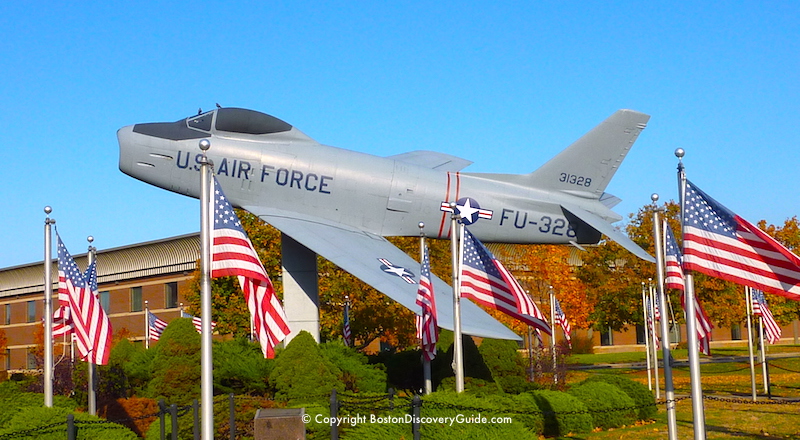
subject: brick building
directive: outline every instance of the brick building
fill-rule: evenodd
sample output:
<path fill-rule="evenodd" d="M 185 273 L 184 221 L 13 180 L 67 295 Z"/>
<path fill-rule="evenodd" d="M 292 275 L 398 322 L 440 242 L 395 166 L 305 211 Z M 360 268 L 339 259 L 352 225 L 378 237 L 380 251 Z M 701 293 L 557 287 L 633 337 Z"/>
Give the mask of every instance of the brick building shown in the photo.
<path fill-rule="evenodd" d="M 108 314 L 115 333 L 125 327 L 134 341 L 145 341 L 145 303 L 151 312 L 168 322 L 180 315 L 180 305 L 183 301 L 181 291 L 190 279 L 200 255 L 200 242 L 199 233 L 181 236 L 100 251 L 96 252 L 99 297 L 101 305 Z M 30 264 L 0 269 L 0 327 L 6 334 L 7 348 L 1 360 L 0 369 L 17 370 L 32 368 L 34 363 L 31 353 L 36 344 L 35 335 L 42 327 L 44 308 L 44 262 Z M 55 259 L 52 263 L 53 285 L 53 309 L 58 308 L 57 293 L 57 264 Z M 84 270 L 87 265 L 87 254 L 74 255 L 76 263 Z"/>

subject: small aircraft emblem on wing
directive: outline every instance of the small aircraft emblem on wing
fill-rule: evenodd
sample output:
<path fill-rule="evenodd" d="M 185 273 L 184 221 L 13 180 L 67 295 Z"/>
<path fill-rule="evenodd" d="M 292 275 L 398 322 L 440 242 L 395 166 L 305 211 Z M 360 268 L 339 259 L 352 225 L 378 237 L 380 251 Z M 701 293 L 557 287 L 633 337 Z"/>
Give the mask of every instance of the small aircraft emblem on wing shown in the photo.
<path fill-rule="evenodd" d="M 465 197 L 458 200 L 455 208 L 456 212 L 461 218 L 461 222 L 467 225 L 473 224 L 480 219 L 491 219 L 493 215 L 493 210 L 481 209 L 479 203 L 474 199 L 467 197 Z M 441 211 L 449 212 L 453 212 L 453 210 L 450 206 L 449 202 L 441 202 Z"/>
<path fill-rule="evenodd" d="M 414 279 L 414 274 L 408 270 L 402 267 L 395 265 L 386 259 L 382 258 L 378 259 L 381 263 L 381 269 L 385 272 L 397 276 L 401 278 L 405 281 L 410 284 L 416 284 L 416 281 Z"/>

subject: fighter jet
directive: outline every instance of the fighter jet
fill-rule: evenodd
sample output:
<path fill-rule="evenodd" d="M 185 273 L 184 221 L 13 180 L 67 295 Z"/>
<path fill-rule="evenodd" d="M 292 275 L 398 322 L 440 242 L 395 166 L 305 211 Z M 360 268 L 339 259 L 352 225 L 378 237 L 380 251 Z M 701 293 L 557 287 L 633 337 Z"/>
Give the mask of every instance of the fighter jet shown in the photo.
<path fill-rule="evenodd" d="M 603 233 L 639 257 L 653 262 L 653 258 L 610 224 L 622 218 L 610 209 L 621 200 L 604 192 L 608 184 L 650 117 L 632 110 L 619 110 L 545 164 L 529 174 L 492 174 L 460 172 L 472 162 L 455 156 L 428 151 L 414 151 L 385 158 L 320 144 L 288 123 L 267 114 L 247 109 L 223 107 L 173 122 L 141 123 L 118 129 L 120 152 L 119 168 L 125 174 L 164 189 L 192 197 L 199 197 L 199 169 L 203 152 L 197 147 L 200 139 L 208 139 L 212 145 L 207 154 L 215 166 L 215 174 L 230 202 L 256 215 L 312 251 L 329 260 L 416 313 L 421 310 L 415 303 L 417 262 L 384 238 L 392 236 L 419 236 L 422 222 L 427 237 L 447 238 L 453 209 L 476 237 L 485 242 L 568 244 L 596 244 Z M 462 301 L 463 333 L 479 336 L 512 339 L 519 338 L 469 301 Z M 437 297 L 440 326 L 452 329 L 452 288 L 436 277 L 433 287 Z"/>

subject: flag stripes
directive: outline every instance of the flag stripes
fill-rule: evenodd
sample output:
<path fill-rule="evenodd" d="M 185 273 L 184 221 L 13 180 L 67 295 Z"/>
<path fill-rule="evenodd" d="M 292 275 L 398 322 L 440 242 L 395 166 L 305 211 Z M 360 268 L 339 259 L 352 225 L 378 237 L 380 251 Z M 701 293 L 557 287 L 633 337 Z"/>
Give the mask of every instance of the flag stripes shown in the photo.
<path fill-rule="evenodd" d="M 162 320 L 152 313 L 147 311 L 149 334 L 149 339 L 154 341 L 158 341 L 164 329 L 167 327 L 168 323 Z"/>
<path fill-rule="evenodd" d="M 552 336 L 552 331 L 545 317 L 510 273 L 468 230 L 464 228 L 463 244 L 464 254 L 462 259 L 460 281 L 461 296 L 471 299 L 480 304 L 500 311 L 541 330 Z"/>
<path fill-rule="evenodd" d="M 762 291 L 754 289 L 752 292 L 752 307 L 754 315 L 761 317 L 761 321 L 764 327 L 764 332 L 765 336 L 770 343 L 773 344 L 777 343 L 780 339 L 782 335 L 782 331 L 769 308 L 764 294 Z"/>
<path fill-rule="evenodd" d="M 290 332 L 285 314 L 271 282 L 255 250 L 241 225 L 238 217 L 225 196 L 217 179 L 213 176 L 213 214 L 211 277 L 236 276 L 238 280 L 250 312 L 252 326 L 266 358 L 274 358 L 274 347 L 282 341 Z"/>
<path fill-rule="evenodd" d="M 69 307 L 78 349 L 82 359 L 93 364 L 102 365 L 107 365 L 110 351 L 112 332 L 110 321 L 101 306 L 96 296 L 96 268 L 94 261 L 87 270 L 87 274 L 95 279 L 87 281 L 63 243 L 56 230 L 58 246 L 59 297 L 60 305 Z"/>
<path fill-rule="evenodd" d="M 430 270 L 430 259 L 427 247 L 423 251 L 423 258 L 421 263 L 419 284 L 416 301 L 416 304 L 421 307 L 420 315 L 417 315 L 415 321 L 417 333 L 417 337 L 420 341 L 422 351 L 425 359 L 431 361 L 435 358 L 436 352 L 436 344 L 438 336 L 437 311 Z"/>
<path fill-rule="evenodd" d="M 800 258 L 795 255 L 774 239 L 749 222 L 730 211 L 687 181 L 686 186 L 686 199 L 684 211 L 684 268 L 787 297 L 796 300 L 800 299 Z"/>

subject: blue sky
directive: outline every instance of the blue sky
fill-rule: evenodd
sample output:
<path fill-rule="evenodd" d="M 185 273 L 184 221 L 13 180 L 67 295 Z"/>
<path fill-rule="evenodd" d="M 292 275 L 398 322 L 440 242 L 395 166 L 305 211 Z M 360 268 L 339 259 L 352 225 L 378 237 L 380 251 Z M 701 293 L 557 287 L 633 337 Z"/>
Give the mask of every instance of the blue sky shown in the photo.
<path fill-rule="evenodd" d="M 6 106 L 0 114 L 0 147 L 3 165 L 0 181 L 5 208 L 0 219 L 0 268 L 43 260 L 44 205 L 51 205 L 62 239 L 73 254 L 84 253 L 91 234 L 99 250 L 198 231 L 199 202 L 137 181 L 118 171 L 117 128 L 139 122 L 174 121 L 218 104 L 256 109 L 283 119 L 322 143 L 384 156 L 423 148 L 454 154 L 476 162 L 465 171 L 529 173 L 619 108 L 632 108 L 653 117 L 607 190 L 624 200 L 615 210 L 626 217 L 648 202 L 655 191 L 665 200 L 676 198 L 675 147 L 685 148 L 688 177 L 710 195 L 748 220 L 779 224 L 798 213 L 800 191 L 795 183 L 800 157 L 800 80 L 800 2 L 678 2 L 666 6 L 655 2 L 237 2 L 137 2 L 128 4 L 88 2 L 4 2 L 0 7 L 0 94 Z"/>

